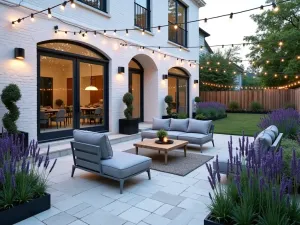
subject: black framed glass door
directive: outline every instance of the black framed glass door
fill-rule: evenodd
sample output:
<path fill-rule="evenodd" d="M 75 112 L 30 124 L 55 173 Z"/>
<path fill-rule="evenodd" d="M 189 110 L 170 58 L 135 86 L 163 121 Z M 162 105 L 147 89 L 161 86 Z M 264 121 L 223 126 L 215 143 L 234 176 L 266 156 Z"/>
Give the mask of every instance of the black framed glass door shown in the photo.
<path fill-rule="evenodd" d="M 84 47 L 73 44 L 56 43 L 52 45 L 54 43 L 46 43 L 48 48 L 43 44 L 38 46 L 38 72 L 37 77 L 38 81 L 37 108 L 37 124 L 38 138 L 39 142 L 68 138 L 73 136 L 73 129 L 82 129 L 99 132 L 108 131 L 108 61 L 104 60 L 94 52 Z M 62 51 L 65 46 L 70 52 Z M 56 45 L 60 47 L 55 49 Z"/>
<path fill-rule="evenodd" d="M 144 120 L 144 103 L 143 98 L 144 100 L 143 91 L 143 72 L 139 70 L 133 69 L 129 69 L 129 91 L 133 96 L 133 118 L 138 118 L 140 122 L 143 122 Z"/>

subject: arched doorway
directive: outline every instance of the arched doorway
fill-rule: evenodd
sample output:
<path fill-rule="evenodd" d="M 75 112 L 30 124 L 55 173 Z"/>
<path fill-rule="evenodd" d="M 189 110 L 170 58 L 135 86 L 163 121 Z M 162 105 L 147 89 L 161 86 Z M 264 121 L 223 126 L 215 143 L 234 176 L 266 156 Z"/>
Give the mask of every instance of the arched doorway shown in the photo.
<path fill-rule="evenodd" d="M 37 47 L 38 53 L 37 80 L 38 80 L 37 103 L 38 137 L 39 141 L 46 141 L 71 137 L 73 129 L 81 129 L 99 132 L 108 130 L 108 59 L 102 54 L 89 46 L 79 43 L 66 40 L 52 40 L 39 43 Z"/>
<path fill-rule="evenodd" d="M 168 70 L 168 95 L 171 95 L 173 98 L 173 107 L 172 112 L 177 113 L 184 113 L 189 116 L 189 76 L 183 69 L 176 67 L 174 67 Z"/>
<path fill-rule="evenodd" d="M 144 80 L 144 70 L 142 66 L 137 60 L 133 58 L 129 63 L 128 68 L 129 66 L 129 92 L 132 93 L 134 99 L 133 102 L 133 118 L 139 118 L 140 122 L 144 122 L 144 90 L 143 86 Z"/>

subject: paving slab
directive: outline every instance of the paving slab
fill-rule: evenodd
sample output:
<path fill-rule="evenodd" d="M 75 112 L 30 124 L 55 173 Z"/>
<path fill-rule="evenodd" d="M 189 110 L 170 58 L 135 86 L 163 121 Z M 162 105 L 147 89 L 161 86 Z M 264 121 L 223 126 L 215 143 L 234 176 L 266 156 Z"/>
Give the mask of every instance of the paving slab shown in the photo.
<path fill-rule="evenodd" d="M 171 221 L 171 220 L 161 216 L 154 214 L 152 214 L 150 215 L 143 220 L 145 222 L 148 224 L 153 225 L 166 225 L 170 223 Z"/>
<path fill-rule="evenodd" d="M 182 202 L 182 201 L 186 199 L 185 197 L 180 196 L 168 193 L 161 191 L 158 192 L 151 196 L 151 199 L 157 200 L 164 203 L 171 205 L 176 206 Z"/>
<path fill-rule="evenodd" d="M 93 213 L 87 216 L 82 218 L 81 220 L 86 223 L 90 225 L 123 225 L 126 221 L 123 219 L 113 215 L 100 209 Z"/>
<path fill-rule="evenodd" d="M 150 212 L 153 212 L 163 205 L 163 203 L 159 201 L 147 198 L 136 205 L 137 208 L 143 209 Z"/>
<path fill-rule="evenodd" d="M 55 215 L 43 221 L 45 224 L 50 225 L 66 225 L 77 220 L 76 218 L 64 212 L 62 212 L 60 213 Z"/>
<path fill-rule="evenodd" d="M 133 223 L 138 223 L 140 222 L 148 216 L 150 215 L 150 212 L 134 207 L 132 207 L 118 216 L 122 218 L 123 219 L 129 221 Z"/>
<path fill-rule="evenodd" d="M 167 213 L 172 209 L 174 208 L 174 206 L 167 204 L 165 204 L 163 205 L 155 211 L 153 212 L 158 215 L 163 216 Z"/>

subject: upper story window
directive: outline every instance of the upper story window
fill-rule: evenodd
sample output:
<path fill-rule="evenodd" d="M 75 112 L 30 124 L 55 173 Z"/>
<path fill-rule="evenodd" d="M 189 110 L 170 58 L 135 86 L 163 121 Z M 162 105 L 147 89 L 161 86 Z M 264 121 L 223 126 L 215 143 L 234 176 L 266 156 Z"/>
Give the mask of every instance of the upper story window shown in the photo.
<path fill-rule="evenodd" d="M 96 9 L 100 10 L 104 12 L 107 12 L 107 0 L 76 0 L 78 1 L 88 5 Z"/>
<path fill-rule="evenodd" d="M 139 27 L 146 30 L 151 31 L 151 24 L 150 17 L 151 13 L 150 6 L 150 0 L 135 0 L 134 7 L 135 16 L 134 18 L 135 22 L 135 26 Z"/>
<path fill-rule="evenodd" d="M 169 0 L 169 10 L 168 14 L 169 30 L 169 40 L 173 42 L 186 47 L 187 45 L 187 7 L 182 3 L 178 0 Z"/>

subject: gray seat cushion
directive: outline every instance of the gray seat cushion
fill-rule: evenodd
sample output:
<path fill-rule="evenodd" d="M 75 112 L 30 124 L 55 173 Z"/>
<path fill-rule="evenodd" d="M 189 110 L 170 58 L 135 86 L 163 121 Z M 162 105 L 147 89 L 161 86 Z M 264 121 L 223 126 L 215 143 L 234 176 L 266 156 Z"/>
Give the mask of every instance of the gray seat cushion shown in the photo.
<path fill-rule="evenodd" d="M 149 158 L 144 156 L 136 155 L 128 153 L 120 152 L 114 152 L 114 157 L 110 159 L 101 161 L 102 169 L 102 173 L 106 175 L 120 179 L 125 179 L 123 178 L 129 177 L 140 172 L 141 172 L 145 171 L 149 169 L 152 162 L 153 161 Z"/>
<path fill-rule="evenodd" d="M 259 150 L 260 148 L 263 152 L 268 151 L 272 144 L 272 139 L 270 135 L 263 130 L 261 133 L 259 133 L 254 142 L 254 149 L 257 154 Z"/>
<path fill-rule="evenodd" d="M 151 138 L 156 138 L 157 136 L 157 134 L 155 134 L 159 131 L 157 130 L 146 130 L 141 132 L 141 136 L 143 139 L 146 138 L 153 139 Z"/>
<path fill-rule="evenodd" d="M 188 127 L 189 119 L 173 119 L 172 117 L 170 125 L 170 130 L 173 131 L 177 131 L 186 132 Z"/>
<path fill-rule="evenodd" d="M 77 142 L 79 142 L 97 146 L 99 146 L 101 150 L 101 159 L 109 159 L 113 157 L 113 153 L 111 145 L 107 135 L 99 133 L 89 131 L 79 130 L 74 130 L 73 132 L 74 140 Z"/>
<path fill-rule="evenodd" d="M 272 130 L 270 131 L 274 132 L 275 136 L 276 139 L 279 134 L 279 131 L 277 127 L 274 125 L 272 125 L 265 129 L 266 130 Z"/>
<path fill-rule="evenodd" d="M 179 135 L 185 134 L 183 133 L 185 132 L 175 131 L 168 131 L 168 137 L 169 139 L 173 139 L 177 140 Z"/>
<path fill-rule="evenodd" d="M 153 118 L 152 129 L 154 130 L 158 130 L 162 129 L 168 131 L 170 128 L 170 119 L 163 119 Z"/>
<path fill-rule="evenodd" d="M 275 133 L 271 130 L 264 130 L 264 132 L 270 136 L 272 140 L 272 144 L 275 140 L 277 138 L 275 137 Z"/>
<path fill-rule="evenodd" d="M 213 138 L 212 134 L 207 134 L 209 135 L 204 134 L 194 133 L 185 133 L 178 136 L 178 140 L 182 140 L 190 142 L 189 143 L 201 145 L 213 140 Z"/>
<path fill-rule="evenodd" d="M 210 130 L 212 124 L 212 121 L 210 120 L 206 121 L 191 119 L 189 119 L 189 123 L 187 131 L 189 133 L 194 133 L 207 134 L 211 131 Z"/>

